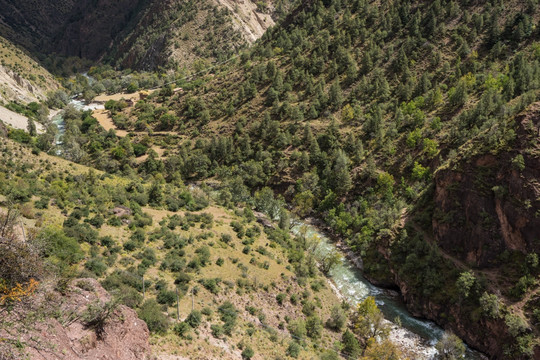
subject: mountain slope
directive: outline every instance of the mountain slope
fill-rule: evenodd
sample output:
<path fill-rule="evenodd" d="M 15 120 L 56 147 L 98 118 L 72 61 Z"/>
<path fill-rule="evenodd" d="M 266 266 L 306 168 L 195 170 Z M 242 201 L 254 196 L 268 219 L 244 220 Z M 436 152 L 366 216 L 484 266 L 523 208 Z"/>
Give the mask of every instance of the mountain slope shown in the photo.
<path fill-rule="evenodd" d="M 239 48 L 256 40 L 268 28 L 274 24 L 273 16 L 280 16 L 289 5 L 289 1 L 268 2 L 263 6 L 250 1 L 187 1 L 173 0 L 161 1 L 149 0 L 127 1 L 51 1 L 37 2 L 30 0 L 11 2 L 3 0 L 0 5 L 4 10 L 0 15 L 0 34 L 13 42 L 21 45 L 44 58 L 49 55 L 73 56 L 96 61 L 106 56 L 113 63 L 137 69 L 153 70 L 160 66 L 191 65 L 195 58 L 191 53 L 195 50 L 196 56 L 209 60 L 229 55 Z"/>
<path fill-rule="evenodd" d="M 537 303 L 538 250 L 535 242 L 539 234 L 535 219 L 528 220 L 540 208 L 536 192 L 536 153 L 524 145 L 535 140 L 525 133 L 522 117 L 534 119 L 540 87 L 539 10 L 537 3 L 508 2 L 402 1 L 380 4 L 359 0 L 343 1 L 305 2 L 240 58 L 191 83 L 177 82 L 187 91 L 174 93 L 167 87 L 131 107 L 112 106 L 111 116 L 140 142 L 148 131 L 169 131 L 172 135 L 151 139 L 166 145 L 170 152 L 161 158 L 153 155 L 136 167 L 141 175 L 156 175 L 156 162 L 167 168 L 170 180 L 178 176 L 187 181 L 214 177 L 221 181 L 223 190 L 236 194 L 239 182 L 253 191 L 269 185 L 288 199 L 295 212 L 302 216 L 314 214 L 324 218 L 333 231 L 363 257 L 366 273 L 375 281 L 399 285 L 414 312 L 429 317 L 462 335 L 469 343 L 496 358 L 529 358 L 538 350 L 539 329 L 532 305 Z M 111 170 L 133 163 L 135 157 L 103 160 L 108 150 L 86 148 L 89 163 L 102 164 Z M 106 137 L 98 126 L 87 134 L 89 142 Z M 502 201 L 508 193 L 517 195 L 519 200 Z M 525 125 L 534 131 L 536 120 Z"/>
<path fill-rule="evenodd" d="M 0 356 L 30 354 L 32 358 L 49 358 L 55 349 L 66 349 L 61 353 L 70 359 L 74 350 L 80 358 L 112 357 L 122 359 L 143 359 L 149 351 L 147 330 L 140 319 L 146 322 L 151 333 L 151 353 L 159 359 L 181 358 L 220 359 L 237 359 L 241 356 L 257 359 L 292 354 L 295 358 L 310 359 L 322 354 L 334 357 L 342 350 L 338 344 L 347 328 L 352 309 L 340 301 L 327 279 L 318 271 L 312 240 L 291 236 L 283 218 L 282 229 L 247 207 L 220 206 L 214 202 L 219 196 L 209 187 L 184 186 L 181 181 L 166 184 L 160 180 L 144 180 L 134 175 L 114 176 L 36 151 L 1 137 L 0 146 L 3 160 L 0 164 L 0 231 L 0 249 L 4 255 L 0 260 L 0 312 L 15 311 L 0 319 L 0 334 L 10 340 L 0 343 Z M 267 191 L 256 200 L 281 206 L 277 200 L 269 199 Z M 395 345 L 384 343 L 395 354 L 402 354 Z M 377 349 L 378 345 L 365 342 L 364 348 Z M 55 332 L 43 333 L 43 329 L 55 328 Z M 24 317 L 25 321 L 12 321 L 18 316 Z M 359 352 L 358 341 L 352 351 Z"/>
<path fill-rule="evenodd" d="M 5 39 L 0 37 L 0 99 L 7 102 L 12 101 L 27 103 L 34 101 L 41 101 L 45 99 L 48 91 L 52 91 L 58 89 L 59 85 L 52 75 L 33 59 L 22 50 Z"/>

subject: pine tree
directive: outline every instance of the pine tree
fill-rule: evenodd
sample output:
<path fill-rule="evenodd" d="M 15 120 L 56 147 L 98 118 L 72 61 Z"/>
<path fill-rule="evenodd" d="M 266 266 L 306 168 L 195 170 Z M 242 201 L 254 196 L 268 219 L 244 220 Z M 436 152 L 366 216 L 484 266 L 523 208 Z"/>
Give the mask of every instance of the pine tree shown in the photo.
<path fill-rule="evenodd" d="M 33 120 L 29 118 L 28 117 L 27 130 L 30 135 L 31 136 L 35 136 L 37 135 L 37 131 L 36 126 Z"/>
<path fill-rule="evenodd" d="M 337 153 L 334 163 L 333 172 L 333 188 L 334 192 L 340 196 L 345 195 L 350 189 L 352 185 L 351 177 L 349 171 L 349 160 L 346 154 L 341 149 Z"/>
<path fill-rule="evenodd" d="M 399 52 L 396 60 L 394 63 L 394 71 L 399 74 L 401 74 L 405 72 L 408 68 L 409 61 L 405 52 L 404 48 L 402 47 Z"/>
<path fill-rule="evenodd" d="M 343 349 L 344 353 L 348 354 L 351 358 L 355 359 L 359 357 L 362 351 L 361 347 L 359 342 L 353 333 L 348 329 L 344 332 L 344 333 L 342 337 Z"/>
<path fill-rule="evenodd" d="M 336 79 L 334 83 L 332 85 L 329 92 L 329 102 L 333 109 L 336 110 L 340 108 L 343 102 L 343 96 L 341 88 L 339 81 L 339 79 Z"/>

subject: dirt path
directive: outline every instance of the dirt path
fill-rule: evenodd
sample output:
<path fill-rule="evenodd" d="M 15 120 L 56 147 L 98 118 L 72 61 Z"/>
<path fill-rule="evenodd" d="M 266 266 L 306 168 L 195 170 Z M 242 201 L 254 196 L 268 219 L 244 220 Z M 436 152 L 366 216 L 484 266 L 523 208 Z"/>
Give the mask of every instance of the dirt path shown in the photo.
<path fill-rule="evenodd" d="M 432 245 L 437 247 L 437 250 L 440 255 L 447 260 L 453 263 L 455 267 L 461 271 L 471 271 L 477 275 L 481 275 L 489 280 L 488 288 L 491 292 L 496 293 L 498 289 L 497 284 L 501 282 L 500 275 L 496 269 L 473 269 L 467 264 L 463 261 L 447 253 L 440 248 L 437 244 L 434 238 L 425 231 L 417 224 L 412 221 L 410 221 L 415 231 L 419 232 L 428 243 Z M 508 304 L 509 303 L 508 299 L 504 298 Z"/>
<path fill-rule="evenodd" d="M 141 99 L 141 93 L 146 94 L 146 96 L 151 94 L 156 91 L 158 90 L 154 89 L 151 89 L 153 90 L 143 90 L 137 91 L 133 93 L 120 93 L 109 95 L 103 94 L 98 96 L 94 98 L 93 102 L 102 103 L 104 103 L 110 100 L 113 100 L 118 101 L 122 99 L 127 100 L 131 100 L 135 102 Z"/>
<path fill-rule="evenodd" d="M 110 95 L 100 95 L 94 98 L 94 102 L 104 103 L 110 100 L 113 100 L 118 101 L 122 99 L 127 100 L 131 100 L 135 101 L 140 99 L 140 96 L 138 92 L 137 92 L 129 94 L 125 93 L 121 93 Z"/>
<path fill-rule="evenodd" d="M 128 132 L 124 130 L 117 129 L 114 124 L 108 110 L 94 110 L 93 114 L 91 115 L 97 119 L 99 123 L 104 129 L 108 131 L 111 129 L 115 130 L 117 136 L 122 137 L 128 136 Z"/>

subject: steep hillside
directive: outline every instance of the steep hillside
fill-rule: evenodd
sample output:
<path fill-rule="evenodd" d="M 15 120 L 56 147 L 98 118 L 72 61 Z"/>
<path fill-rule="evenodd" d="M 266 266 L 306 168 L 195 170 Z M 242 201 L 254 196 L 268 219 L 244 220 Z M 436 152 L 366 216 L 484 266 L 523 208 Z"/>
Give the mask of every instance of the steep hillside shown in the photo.
<path fill-rule="evenodd" d="M 167 182 L 177 178 L 190 181 L 214 177 L 236 202 L 239 185 L 254 192 L 268 185 L 283 195 L 299 216 L 316 215 L 324 219 L 336 235 L 344 238 L 352 249 L 363 256 L 366 274 L 379 283 L 398 284 L 414 313 L 426 316 L 459 333 L 470 344 L 497 359 L 534 357 L 540 336 L 533 304 L 538 302 L 537 193 L 537 156 L 533 137 L 540 84 L 539 6 L 534 2 L 398 1 L 379 4 L 361 0 L 316 2 L 307 1 L 239 58 L 190 83 L 176 82 L 184 91 L 166 87 L 133 105 L 112 102 L 107 105 L 116 126 L 131 134 L 132 141 L 146 145 L 159 144 L 168 150 L 160 155 L 149 150 L 149 157 L 137 163 L 138 154 L 115 157 L 114 149 L 125 146 L 118 140 L 104 148 L 86 146 L 110 138 L 99 126 L 88 128 L 84 139 L 70 138 L 84 150 L 85 160 L 111 172 L 133 165 L 142 176 L 157 175 L 161 166 L 167 169 Z"/>
<path fill-rule="evenodd" d="M 259 209 L 281 207 L 282 203 L 267 189 L 253 197 L 243 193 L 245 207 L 240 208 L 227 201 L 220 206 L 227 197 L 207 186 L 184 186 L 180 179 L 165 185 L 161 177 L 146 181 L 133 174 L 113 176 L 45 154 L 6 139 L 0 139 L 0 252 L 0 313 L 6 313 L 0 320 L 0 357 L 10 359 L 27 355 L 34 359 L 50 359 L 57 350 L 67 359 L 143 359 L 150 354 L 157 359 L 183 358 L 224 359 L 281 357 L 285 354 L 293 358 L 310 359 L 319 356 L 329 358 L 384 350 L 402 357 L 400 348 L 386 341 L 380 345 L 367 336 L 358 341 L 352 334 L 355 324 L 375 324 L 382 337 L 389 329 L 372 299 L 366 300 L 367 311 L 355 317 L 348 304 L 341 301 L 317 266 L 326 262 L 315 255 L 316 241 L 290 234 L 285 215 L 276 226 L 262 214 L 253 212 L 248 204 L 254 204 Z M 148 346 L 148 329 L 152 335 Z"/>
<path fill-rule="evenodd" d="M 15 46 L 5 39 L 0 37 L 0 100 L 7 102 L 12 101 L 27 103 L 34 101 L 41 101 L 46 99 L 47 92 L 55 90 L 59 88 L 58 82 L 53 77 L 53 76 L 21 49 Z"/>
<path fill-rule="evenodd" d="M 191 65 L 195 59 L 213 60 L 228 56 L 240 48 L 256 40 L 275 23 L 273 19 L 283 15 L 290 4 L 289 0 L 283 0 L 257 4 L 251 1 L 215 0 L 193 1 L 168 0 L 164 1 L 147 0 L 129 1 L 49 1 L 39 2 L 26 0 L 17 2 L 1 1 L 0 7 L 4 9 L 0 15 L 0 35 L 27 48 L 44 59 L 51 56 L 46 62 L 56 61 L 55 56 L 76 57 L 97 61 L 105 57 L 114 64 L 137 69 L 153 70 L 160 66 L 169 67 Z"/>
<path fill-rule="evenodd" d="M 77 56 L 97 60 L 111 47 L 114 39 L 131 21 L 136 21 L 136 17 L 141 10 L 145 8 L 148 0 L 130 1 L 94 1 L 90 0 L 76 1 L 71 0 L 61 1 L 25 1 L 16 2 L 4 1 L 0 4 L 3 10 L 0 16 L 2 27 L 2 35 L 34 52 L 47 54 L 54 53 L 70 56 Z"/>

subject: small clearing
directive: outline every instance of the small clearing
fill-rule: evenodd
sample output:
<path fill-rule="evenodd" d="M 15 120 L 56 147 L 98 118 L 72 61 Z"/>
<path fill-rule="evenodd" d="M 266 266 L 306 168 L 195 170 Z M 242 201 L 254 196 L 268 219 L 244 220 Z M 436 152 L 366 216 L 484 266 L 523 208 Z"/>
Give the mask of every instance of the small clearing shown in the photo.
<path fill-rule="evenodd" d="M 92 115 L 92 116 L 97 119 L 99 123 L 104 129 L 108 131 L 112 129 L 115 130 L 117 136 L 122 137 L 128 136 L 128 132 L 124 130 L 117 129 L 114 124 L 108 110 L 99 109 L 94 111 Z"/>
<path fill-rule="evenodd" d="M 128 100 L 137 101 L 141 99 L 141 93 L 143 93 L 143 97 L 152 94 L 152 93 L 157 90 L 142 90 L 137 92 L 131 93 L 120 93 L 109 95 L 103 94 L 98 96 L 94 98 L 93 102 L 102 103 L 104 103 L 110 100 L 118 101 L 123 100 L 121 99 Z"/>

